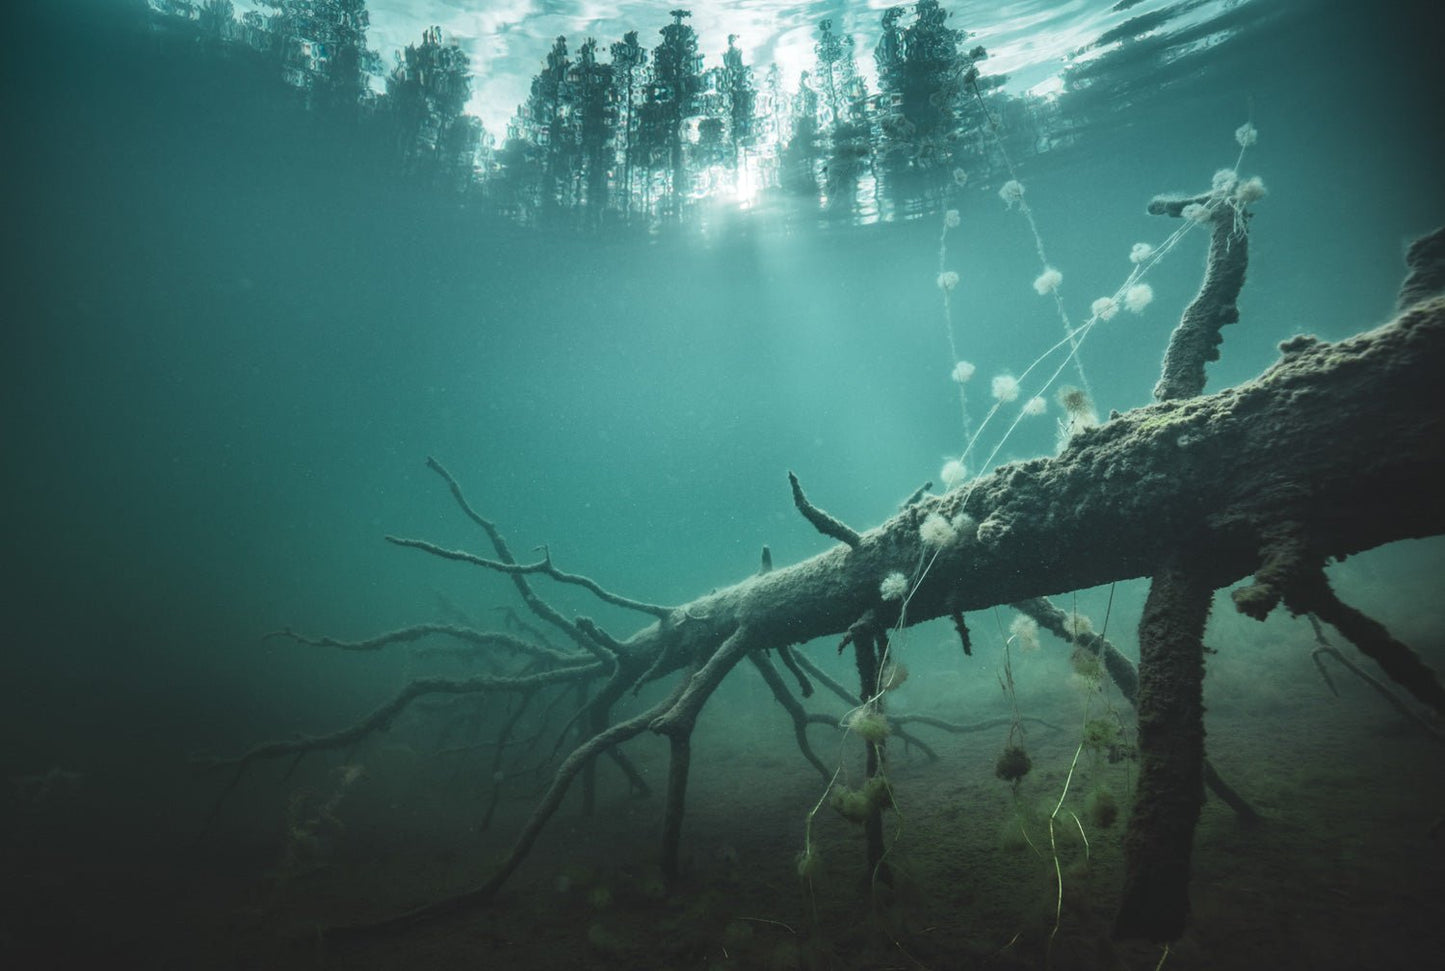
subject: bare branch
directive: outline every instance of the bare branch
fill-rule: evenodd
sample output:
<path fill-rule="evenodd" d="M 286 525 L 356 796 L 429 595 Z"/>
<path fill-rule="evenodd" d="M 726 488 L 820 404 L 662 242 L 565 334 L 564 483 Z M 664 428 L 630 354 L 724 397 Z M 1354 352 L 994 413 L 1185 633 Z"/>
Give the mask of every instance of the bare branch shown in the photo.
<path fill-rule="evenodd" d="M 560 570 L 553 564 L 549 552 L 545 552 L 542 560 L 528 564 L 512 563 L 489 559 L 461 550 L 450 550 L 425 541 L 388 535 L 384 539 L 396 545 L 421 550 L 445 559 L 464 562 L 491 570 L 515 576 L 541 574 L 563 583 L 581 586 L 602 601 L 617 606 L 649 614 L 659 618 L 667 618 L 676 608 L 643 602 L 610 592 L 589 577 Z"/>
<path fill-rule="evenodd" d="M 797 476 L 790 470 L 788 476 L 795 505 L 803 516 L 822 534 L 846 544 L 855 549 L 861 541 L 860 535 L 842 522 L 811 503 L 804 494 Z"/>
<path fill-rule="evenodd" d="M 533 590 L 524 574 L 510 574 L 513 584 L 529 609 L 540 618 L 566 633 L 577 645 L 600 659 L 611 660 L 603 649 L 589 638 L 570 621 Z M 434 457 L 428 457 L 426 465 L 444 480 L 458 505 L 469 518 L 486 532 L 500 562 L 513 565 L 516 561 L 504 537 L 494 523 L 478 514 L 467 500 L 455 478 Z"/>
<path fill-rule="evenodd" d="M 793 650 L 790 646 L 783 646 L 778 649 L 779 658 L 794 676 L 798 684 L 801 696 L 805 699 L 811 697 L 814 692 L 813 687 L 806 674 L 799 665 Z"/>
<path fill-rule="evenodd" d="M 795 739 L 805 759 L 817 769 L 825 783 L 831 781 L 832 773 L 815 754 L 806 736 L 808 717 L 802 706 L 792 694 L 776 668 L 762 652 L 755 652 L 748 657 L 762 676 L 776 700 L 788 714 L 793 724 Z"/>
<path fill-rule="evenodd" d="M 602 665 L 596 662 L 557 668 L 540 673 L 510 678 L 483 677 L 466 679 L 424 678 L 413 680 L 394 697 L 360 721 L 345 729 L 319 736 L 305 736 L 261 744 L 235 758 L 196 760 L 208 766 L 242 766 L 253 761 L 300 753 L 336 749 L 354 744 L 374 732 L 385 730 L 415 700 L 429 694 L 457 695 L 481 692 L 528 691 L 541 686 L 566 682 L 602 672 Z"/>
<path fill-rule="evenodd" d="M 744 655 L 759 646 L 751 639 L 748 629 L 740 626 L 733 631 L 689 679 L 677 702 L 653 722 L 650 729 L 660 734 L 689 734 L 701 709 L 724 678 Z"/>
<path fill-rule="evenodd" d="M 304 635 L 287 628 L 265 634 L 266 638 L 287 638 L 306 645 L 335 648 L 348 651 L 365 652 L 380 650 L 393 644 L 409 643 L 433 635 L 446 636 L 481 647 L 499 647 L 512 652 L 543 658 L 561 664 L 575 664 L 588 660 L 586 655 L 558 651 L 506 633 L 482 631 L 469 628 L 443 624 L 420 624 L 380 634 L 360 641 L 346 641 L 326 636 L 318 637 Z"/>
<path fill-rule="evenodd" d="M 665 699 L 648 709 L 593 736 L 572 752 L 558 769 L 548 790 L 514 843 L 513 849 L 497 870 L 485 881 L 473 888 L 453 896 L 384 920 L 331 929 L 331 935 L 352 937 L 409 925 L 461 910 L 476 902 L 488 899 L 502 886 L 526 856 L 534 842 L 557 809 L 576 775 L 599 754 L 640 734 L 678 702 L 691 678 L 683 677 Z"/>
<path fill-rule="evenodd" d="M 1244 283 L 1248 261 L 1248 213 L 1241 205 L 1216 193 L 1188 199 L 1172 200 L 1156 199 L 1148 210 L 1177 217 L 1190 207 L 1203 207 L 1212 229 L 1204 279 L 1199 292 L 1185 311 L 1172 335 L 1165 354 L 1161 377 L 1154 390 L 1155 400 L 1164 401 L 1196 396 L 1205 389 L 1205 363 L 1218 360 L 1222 326 L 1236 323 L 1239 318 L 1237 299 Z"/>

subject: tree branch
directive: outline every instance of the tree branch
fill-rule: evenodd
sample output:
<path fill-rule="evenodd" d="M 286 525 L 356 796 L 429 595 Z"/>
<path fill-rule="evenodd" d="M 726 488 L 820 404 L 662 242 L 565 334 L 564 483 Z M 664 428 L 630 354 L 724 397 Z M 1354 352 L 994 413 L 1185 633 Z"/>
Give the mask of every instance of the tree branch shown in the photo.
<path fill-rule="evenodd" d="M 544 547 L 543 560 L 527 564 L 488 559 L 466 551 L 447 549 L 426 541 L 388 535 L 384 538 L 395 545 L 417 549 L 445 559 L 464 562 L 491 570 L 515 576 L 542 574 L 563 583 L 581 586 L 606 603 L 664 618 L 673 613 L 674 608 L 640 601 L 611 592 L 587 576 L 568 573 L 557 568 L 552 562 L 549 551 Z"/>
<path fill-rule="evenodd" d="M 856 548 L 860 541 L 859 534 L 854 530 L 809 501 L 803 491 L 796 475 L 790 470 L 788 476 L 795 505 L 801 514 L 822 534 L 844 543 L 851 548 Z"/>
<path fill-rule="evenodd" d="M 469 628 L 443 624 L 419 624 L 356 641 L 345 641 L 327 636 L 315 637 L 304 635 L 287 628 L 265 634 L 266 639 L 287 638 L 303 644 L 357 652 L 377 651 L 393 644 L 409 643 L 429 636 L 438 635 L 461 640 L 480 648 L 499 647 L 510 652 L 533 656 L 561 664 L 587 663 L 588 654 L 571 654 L 546 647 L 516 636 L 500 632 L 481 631 Z"/>
<path fill-rule="evenodd" d="M 1191 206 L 1200 209 L 1212 230 L 1204 279 L 1199 292 L 1184 312 L 1172 335 L 1165 354 L 1161 377 L 1154 390 L 1155 399 L 1161 401 L 1192 397 L 1201 393 L 1205 385 L 1205 364 L 1218 359 L 1223 327 L 1239 320 L 1237 300 L 1244 283 L 1248 260 L 1248 213 L 1242 204 L 1221 193 L 1232 190 L 1232 183 L 1213 193 L 1189 199 L 1155 199 L 1148 208 L 1151 213 L 1181 217 Z"/>

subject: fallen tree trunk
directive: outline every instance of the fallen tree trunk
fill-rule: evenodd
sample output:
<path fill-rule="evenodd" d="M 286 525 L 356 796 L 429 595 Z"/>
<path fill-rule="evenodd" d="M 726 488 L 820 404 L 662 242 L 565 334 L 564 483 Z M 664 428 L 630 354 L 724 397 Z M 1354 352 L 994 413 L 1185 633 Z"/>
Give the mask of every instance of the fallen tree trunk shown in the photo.
<path fill-rule="evenodd" d="M 698 657 L 731 666 L 739 658 L 714 655 L 720 644 L 744 627 L 751 649 L 775 647 L 842 633 L 870 608 L 895 624 L 904 605 L 880 599 L 880 582 L 891 572 L 914 574 L 922 563 L 930 564 L 906 604 L 905 624 L 1151 574 L 1176 547 L 1196 551 L 1193 564 L 1216 589 L 1250 575 L 1262 564 L 1283 523 L 1305 536 L 1316 558 L 1342 557 L 1393 541 L 1445 533 L 1445 385 L 1445 300 L 1433 299 L 1374 330 L 1331 345 L 1305 336 L 1284 343 L 1284 358 L 1255 380 L 1208 396 L 1138 408 L 1078 435 L 1061 456 L 1008 464 L 970 486 L 914 505 L 858 538 L 798 564 L 756 576 L 692 601 L 619 646 L 629 657 L 668 658 L 652 672 L 657 677 Z M 931 513 L 952 521 L 964 513 L 974 522 L 955 543 L 931 548 L 920 538 L 919 527 Z M 680 717 L 710 690 L 706 670 L 699 670 L 671 717 Z M 1437 698 L 1424 686 L 1422 700 L 1439 707 Z"/>
<path fill-rule="evenodd" d="M 585 737 L 555 771 L 550 787 L 499 868 L 469 890 L 391 919 L 337 930 L 372 931 L 451 911 L 492 896 L 518 867 L 579 773 L 586 784 L 597 755 L 610 754 L 636 784 L 640 782 L 618 746 L 647 731 L 668 736 L 672 755 L 660 857 L 666 874 L 676 875 L 694 724 L 713 692 L 738 662 L 751 657 L 790 716 L 802 751 L 826 777 L 804 736 L 812 717 L 797 703 L 763 652 L 776 650 L 806 698 L 821 671 L 790 648 L 829 635 L 874 646 L 859 657 L 860 689 L 845 729 L 873 719 L 867 776 L 875 792 L 889 791 L 882 769 L 882 671 L 888 630 L 948 615 L 971 652 L 964 612 L 1012 603 L 1058 634 L 1061 615 L 1043 597 L 1146 575 L 1154 579 L 1141 628 L 1139 671 L 1098 635 L 1064 630 L 1065 639 L 1096 654 L 1138 712 L 1141 773 L 1124 845 L 1126 874 L 1116 935 L 1169 942 L 1184 929 L 1193 832 L 1206 783 L 1248 820 L 1254 813 L 1204 759 L 1202 633 L 1213 591 L 1254 574 L 1254 582 L 1233 592 L 1238 610 L 1261 620 L 1280 604 L 1331 623 L 1419 701 L 1445 716 L 1445 688 L 1432 670 L 1380 625 L 1339 601 L 1323 573 L 1325 562 L 1395 541 L 1445 533 L 1445 311 L 1445 229 L 1415 244 L 1396 319 L 1336 344 L 1300 336 L 1281 344 L 1282 359 L 1253 381 L 1207 396 L 1167 400 L 1202 389 L 1204 363 L 1218 357 L 1219 327 L 1232 323 L 1247 250 L 1240 244 L 1249 216 L 1230 184 L 1206 199 L 1214 232 L 1204 285 L 1172 339 L 1156 403 L 1076 434 L 1059 456 L 1010 464 L 939 497 L 914 497 L 897 515 L 862 533 L 813 506 L 790 472 L 794 502 L 809 522 L 840 545 L 798 564 L 775 570 L 766 548 L 759 574 L 677 607 L 651 604 L 614 594 L 590 578 L 562 572 L 550 560 L 518 564 L 497 527 L 472 509 L 452 475 L 432 460 L 462 509 L 489 537 L 496 559 L 393 536 L 394 543 L 509 574 L 531 612 L 572 640 L 571 650 L 514 635 L 427 624 L 352 643 L 277 632 L 302 643 L 364 652 L 437 634 L 531 658 L 525 668 L 491 677 L 417 680 L 358 725 L 328 735 L 266 743 L 231 761 L 234 786 L 250 762 L 346 746 L 388 725 L 416 698 L 429 693 L 516 692 L 603 679 L 572 720 L 587 725 Z M 583 587 L 602 601 L 656 618 L 624 642 L 585 618 L 567 619 L 531 588 L 534 574 Z M 664 700 L 610 727 L 611 710 L 627 691 L 680 671 Z M 866 806 L 870 868 L 886 881 L 879 814 L 891 801 L 874 797 Z M 1192 200 L 1156 201 L 1161 214 L 1179 216 Z"/>
<path fill-rule="evenodd" d="M 1156 577 L 1138 682 L 1144 771 L 1126 843 L 1126 888 L 1117 934 L 1172 941 L 1185 926 L 1190 843 L 1201 797 L 1202 723 L 1196 697 L 1202 666 L 1200 638 L 1209 592 L 1257 573 L 1256 583 L 1234 592 L 1239 610 L 1261 619 L 1281 601 L 1295 613 L 1332 611 L 1383 668 L 1420 701 L 1445 714 L 1445 693 L 1434 673 L 1403 645 L 1355 620 L 1327 587 L 1323 563 L 1397 540 L 1445 534 L 1445 386 L 1445 299 L 1427 292 L 1391 322 L 1335 344 L 1300 336 L 1282 344 L 1282 359 L 1251 382 L 1213 394 L 1139 408 L 1077 435 L 1059 456 L 1011 464 L 948 494 L 918 501 L 874 529 L 858 533 L 810 504 L 793 478 L 794 500 L 812 523 L 840 545 L 800 563 L 773 571 L 767 552 L 760 574 L 672 609 L 625 600 L 543 562 L 520 566 L 438 465 L 466 512 L 493 535 L 501 560 L 492 561 L 410 540 L 397 542 L 511 573 L 528 599 L 525 576 L 539 573 L 586 586 L 603 599 L 656 616 L 656 621 L 620 642 L 585 620 L 553 618 L 609 675 L 604 697 L 685 668 L 664 702 L 589 739 L 567 759 L 509 857 L 489 879 L 467 891 L 366 930 L 458 909 L 494 894 L 522 860 L 573 777 L 598 754 L 649 730 L 670 736 L 684 752 L 697 715 L 723 678 L 743 658 L 848 631 L 864 618 L 878 631 L 951 615 L 968 647 L 963 612 L 1144 576 Z M 687 759 L 674 762 L 662 859 L 675 860 Z M 902 573 L 907 596 L 896 599 L 884 579 Z M 1169 708 L 1182 700 L 1187 706 L 1172 723 Z"/>

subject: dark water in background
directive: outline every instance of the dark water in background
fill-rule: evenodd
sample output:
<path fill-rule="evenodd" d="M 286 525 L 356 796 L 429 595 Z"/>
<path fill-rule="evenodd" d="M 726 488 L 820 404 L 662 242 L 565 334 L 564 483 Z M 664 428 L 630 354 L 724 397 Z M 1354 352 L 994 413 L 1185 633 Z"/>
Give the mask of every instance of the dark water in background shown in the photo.
<path fill-rule="evenodd" d="M 447 600 L 488 626 L 492 607 L 513 602 L 504 582 L 383 543 L 388 532 L 480 549 L 480 541 L 423 461 L 442 460 L 521 552 L 546 542 L 559 563 L 647 601 L 680 602 L 753 572 L 763 543 L 785 564 L 827 547 L 791 509 L 784 472 L 796 469 L 821 505 L 859 527 L 881 521 L 960 444 L 937 288 L 938 219 L 826 231 L 776 208 L 657 241 L 568 237 L 495 224 L 379 180 L 364 162 L 349 162 L 344 132 L 319 140 L 304 118 L 247 95 L 240 67 L 160 61 L 147 37 L 125 35 L 85 5 L 3 15 L 3 375 L 7 560 L 0 771 L 15 778 L 58 767 L 84 774 L 93 803 L 141 844 L 193 827 L 212 790 L 197 794 L 180 759 L 197 752 L 232 753 L 260 739 L 331 730 L 372 709 L 423 666 L 398 652 L 352 659 L 299 650 L 260 636 L 283 626 L 350 638 L 442 616 Z M 1231 133 L 1251 115 L 1261 134 L 1243 169 L 1270 186 L 1254 225 L 1250 279 L 1209 388 L 1244 380 L 1274 360 L 1277 341 L 1304 330 L 1337 339 L 1387 317 L 1400 276 L 1403 243 L 1443 220 L 1439 70 L 1429 18 L 1416 10 L 1324 1 L 1279 4 L 1279 17 L 1218 49 L 1203 71 L 1159 95 L 1140 77 L 1136 100 L 1093 118 L 1076 145 L 1021 172 L 1052 259 L 1078 312 L 1122 279 L 1130 244 L 1164 236 L 1142 204 L 1158 190 L 1202 188 L 1237 152 Z M 947 262 L 964 277 L 954 303 L 961 353 L 988 374 L 1021 367 L 1058 338 L 1059 322 L 1028 286 L 1039 269 L 1025 224 L 986 187 L 964 192 Z M 1154 306 L 1096 329 L 1082 355 L 1102 412 L 1146 404 L 1169 330 L 1197 286 L 1204 239 L 1184 244 L 1153 276 Z M 1439 606 L 1383 598 L 1384 615 L 1441 659 Z M 998 713 L 992 660 L 960 685 L 973 711 Z M 1439 590 L 1440 547 L 1404 549 L 1417 582 Z M 555 602 L 627 633 L 635 622 L 563 590 Z M 1013 438 L 1001 459 L 1051 450 L 1047 419 Z M 756 697 L 735 684 L 720 702 L 745 707 Z"/>

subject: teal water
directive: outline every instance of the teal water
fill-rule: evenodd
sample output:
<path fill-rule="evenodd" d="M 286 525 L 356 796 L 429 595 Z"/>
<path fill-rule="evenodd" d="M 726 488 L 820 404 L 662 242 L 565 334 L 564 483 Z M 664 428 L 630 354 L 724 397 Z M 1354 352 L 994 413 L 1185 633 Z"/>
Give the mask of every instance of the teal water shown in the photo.
<path fill-rule="evenodd" d="M 783 565 L 829 548 L 792 509 L 785 472 L 795 470 L 819 504 L 859 528 L 883 521 L 963 443 L 938 286 L 941 212 L 865 226 L 821 220 L 806 201 L 780 195 L 752 212 L 716 206 L 680 227 L 603 234 L 521 226 L 390 177 L 345 128 L 329 128 L 268 89 L 244 61 L 176 47 L 113 4 L 22 5 L 4 16 L 0 173 L 5 201 L 1 354 L 9 578 L 3 585 L 3 769 L 16 898 L 0 946 L 57 966 L 85 966 L 110 947 L 168 954 L 158 966 L 217 966 L 217 953 L 263 953 L 280 925 L 333 919 L 353 902 L 331 887 L 317 917 L 302 886 L 278 906 L 266 889 L 286 851 L 286 804 L 301 784 L 328 793 L 341 761 L 366 763 L 372 786 L 321 881 L 382 858 L 405 871 L 410 851 L 475 812 L 475 801 L 428 810 L 407 800 L 408 772 L 386 745 L 426 754 L 440 737 L 421 715 L 341 759 L 318 758 L 285 780 L 276 765 L 245 778 L 218 824 L 202 825 L 225 781 L 189 766 L 192 755 L 234 755 L 260 740 L 337 730 L 376 708 L 412 676 L 473 670 L 398 650 L 349 658 L 262 637 L 284 627 L 351 640 L 417 622 L 463 618 L 483 628 L 517 600 L 507 580 L 386 544 L 388 533 L 488 552 L 424 460 L 441 460 L 524 560 L 545 543 L 558 564 L 646 601 L 678 604 L 754 572 L 762 545 Z M 1276 359 L 1278 342 L 1301 331 L 1336 340 L 1388 319 L 1407 243 L 1445 218 L 1438 76 L 1427 15 L 1408 6 L 1381 15 L 1353 2 L 1282 2 L 1159 91 L 1122 60 L 1112 101 L 1079 105 L 1072 143 L 1020 163 L 1028 200 L 1074 316 L 1124 279 L 1130 245 L 1168 234 L 1142 207 L 1155 192 L 1200 190 L 1236 157 L 1235 129 L 1250 120 L 1260 133 L 1241 170 L 1269 185 L 1252 227 L 1250 277 L 1208 389 L 1245 381 Z M 1054 310 L 1029 287 L 1040 268 L 1029 226 L 997 197 L 997 178 L 957 189 L 944 264 L 962 277 L 950 305 L 959 354 L 980 367 L 968 393 L 975 422 L 986 412 L 988 377 L 1022 370 L 1062 335 Z M 1147 404 L 1170 329 L 1197 288 L 1205 241 L 1198 233 L 1152 272 L 1153 305 L 1096 327 L 1080 355 L 1101 414 Z M 1381 551 L 1352 575 L 1372 609 L 1440 667 L 1439 541 Z M 922 632 L 907 709 L 998 715 L 997 636 L 965 667 L 944 632 Z M 1277 674 L 1263 639 L 1214 682 L 1223 719 L 1251 709 L 1250 680 L 1262 677 L 1257 716 L 1283 719 L 1291 692 L 1321 694 L 1305 662 L 1309 638 L 1293 627 L 1298 666 Z M 745 735 L 743 768 L 776 762 L 796 782 L 800 764 L 787 727 L 758 685 L 738 672 L 719 698 L 719 712 L 776 730 Z M 580 917 L 574 967 L 704 966 L 690 951 L 645 965 L 633 952 L 591 941 Z M 626 636 L 638 622 L 571 589 L 547 590 L 555 604 Z M 1052 453 L 1054 417 L 1021 424 L 996 461 Z M 1392 912 L 1409 927 L 1382 967 L 1445 944 L 1421 914 Z M 1438 839 L 1382 878 L 1439 889 Z M 1376 698 L 1357 690 L 1340 722 L 1365 733 L 1397 730 Z M 812 779 L 774 804 L 786 850 L 817 794 Z M 1040 713 L 1068 709 L 1057 671 L 1031 659 Z M 1125 586 L 1114 606 L 1119 644 L 1129 650 L 1143 588 Z M 505 843 L 500 833 L 448 871 L 452 881 L 476 878 Z M 1302 954 L 1330 920 L 1275 931 L 1283 953 Z M 660 803 L 640 804 L 634 860 L 649 854 Z M 1418 823 L 1438 810 L 1393 789 L 1379 798 Z M 508 796 L 513 829 L 537 792 L 532 779 Z M 704 724 L 724 766 L 737 756 L 722 724 Z M 843 679 L 850 670 L 827 643 L 809 652 Z M 521 884 L 548 886 L 559 864 L 549 857 Z M 1088 591 L 1079 609 L 1102 617 L 1108 591 Z M 1438 751 L 1421 749 L 1419 773 L 1438 777 Z M 1243 747 L 1280 732 L 1245 722 Z M 191 880 L 206 887 L 180 908 L 172 898 Z M 587 845 L 574 810 L 557 828 Z M 1371 850 L 1331 845 L 1342 867 Z M 1230 636 L 1263 637 L 1226 619 Z"/>

